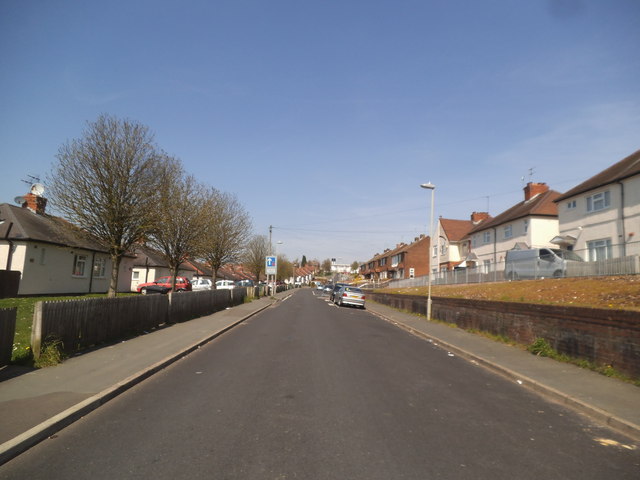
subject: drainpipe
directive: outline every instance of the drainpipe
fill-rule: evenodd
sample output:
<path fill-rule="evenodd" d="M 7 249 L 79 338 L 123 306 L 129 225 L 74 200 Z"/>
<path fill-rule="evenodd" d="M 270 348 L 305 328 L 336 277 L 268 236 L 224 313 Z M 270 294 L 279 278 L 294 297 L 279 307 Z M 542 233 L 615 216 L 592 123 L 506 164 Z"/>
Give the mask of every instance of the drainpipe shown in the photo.
<path fill-rule="evenodd" d="M 95 252 L 96 251 L 92 252 L 92 259 L 90 269 L 89 288 L 89 289 L 88 293 L 92 293 L 92 287 L 93 279 L 95 256 Z"/>
<path fill-rule="evenodd" d="M 625 226 L 625 219 L 624 210 L 625 204 L 624 185 L 622 181 L 616 182 L 620 185 L 621 197 L 620 215 L 622 236 L 622 243 L 621 241 L 622 249 L 622 257 L 626 257 L 626 242 L 627 242 Z"/>

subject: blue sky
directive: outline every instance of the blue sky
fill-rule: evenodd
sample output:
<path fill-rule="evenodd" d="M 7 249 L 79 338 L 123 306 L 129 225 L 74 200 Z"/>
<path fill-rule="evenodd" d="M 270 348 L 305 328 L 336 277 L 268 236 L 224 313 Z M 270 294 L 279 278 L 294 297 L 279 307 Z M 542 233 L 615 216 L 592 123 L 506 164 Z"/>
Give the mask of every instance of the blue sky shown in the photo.
<path fill-rule="evenodd" d="M 22 180 L 33 174 L 45 179 L 62 143 L 80 136 L 86 124 L 103 113 L 135 120 L 150 127 L 160 148 L 181 159 L 187 170 L 204 183 L 236 194 L 252 217 L 255 233 L 267 234 L 270 224 L 279 250 L 290 258 L 338 258 L 345 263 L 367 260 L 376 253 L 429 230 L 429 194 L 418 185 L 430 181 L 436 185 L 436 217 L 468 219 L 472 211 L 488 211 L 494 216 L 523 199 L 522 188 L 527 181 L 545 182 L 561 193 L 640 148 L 640 0 L 335 0 L 112 1 L 0 0 L 0 202 L 10 202 L 30 189 Z"/>

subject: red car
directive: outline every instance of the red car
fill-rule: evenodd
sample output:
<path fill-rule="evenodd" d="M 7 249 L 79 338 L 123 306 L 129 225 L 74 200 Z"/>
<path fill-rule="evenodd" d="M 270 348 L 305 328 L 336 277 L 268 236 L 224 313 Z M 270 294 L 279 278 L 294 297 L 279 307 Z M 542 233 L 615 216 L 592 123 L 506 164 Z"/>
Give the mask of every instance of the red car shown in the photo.
<path fill-rule="evenodd" d="M 171 289 L 171 276 L 165 276 L 157 279 L 156 281 L 139 284 L 137 288 L 137 291 L 142 294 L 153 293 L 168 293 Z M 178 276 L 176 278 L 175 289 L 177 292 L 190 291 L 192 290 L 192 285 L 189 279 L 185 277 Z"/>

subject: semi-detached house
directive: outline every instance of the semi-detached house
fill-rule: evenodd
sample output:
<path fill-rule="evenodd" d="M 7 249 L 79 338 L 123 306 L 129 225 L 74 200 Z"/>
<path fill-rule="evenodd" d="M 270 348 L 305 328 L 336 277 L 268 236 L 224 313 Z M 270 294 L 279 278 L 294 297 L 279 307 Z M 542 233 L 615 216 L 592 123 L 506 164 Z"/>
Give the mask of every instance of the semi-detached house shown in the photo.
<path fill-rule="evenodd" d="M 428 236 L 420 235 L 411 244 L 400 243 L 393 249 L 387 249 L 381 254 L 377 254 L 372 258 L 360 266 L 359 273 L 366 279 L 372 281 L 383 281 L 393 279 L 398 279 L 413 278 L 418 276 L 427 275 L 429 272 L 429 259 L 430 239 Z"/>
<path fill-rule="evenodd" d="M 559 246 L 572 249 L 585 260 L 591 261 L 604 260 L 640 254 L 640 150 L 639 150 L 569 190 L 555 200 L 558 210 L 560 227 L 558 237 L 553 241 Z"/>
<path fill-rule="evenodd" d="M 465 238 L 470 242 L 471 256 L 478 266 L 482 266 L 489 271 L 495 268 L 503 268 L 497 264 L 504 262 L 506 251 L 514 248 L 517 244 L 525 248 L 550 247 L 557 247 L 551 242 L 559 233 L 558 209 L 554 201 L 560 197 L 560 193 L 550 189 L 545 183 L 536 183 L 530 182 L 524 188 L 524 200 L 491 219 L 482 222 L 469 231 Z"/>

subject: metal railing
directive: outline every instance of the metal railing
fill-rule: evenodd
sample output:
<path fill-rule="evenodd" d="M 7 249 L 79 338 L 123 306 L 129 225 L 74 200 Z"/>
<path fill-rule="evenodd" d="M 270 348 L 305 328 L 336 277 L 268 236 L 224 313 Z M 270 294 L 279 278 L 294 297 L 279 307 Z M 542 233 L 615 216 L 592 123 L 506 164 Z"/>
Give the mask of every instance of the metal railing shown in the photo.
<path fill-rule="evenodd" d="M 640 255 L 632 255 L 624 257 L 582 262 L 567 262 L 565 268 L 552 272 L 537 262 L 526 264 L 520 263 L 520 270 L 516 267 L 515 272 L 527 272 L 505 278 L 505 261 L 469 268 L 464 268 L 434 273 L 431 281 L 433 285 L 480 283 L 514 280 L 531 279 L 540 279 L 554 277 L 576 277 L 599 276 L 631 275 L 640 274 Z M 405 288 L 427 286 L 429 279 L 428 275 L 408 279 L 391 280 L 388 285 L 389 288 Z"/>

